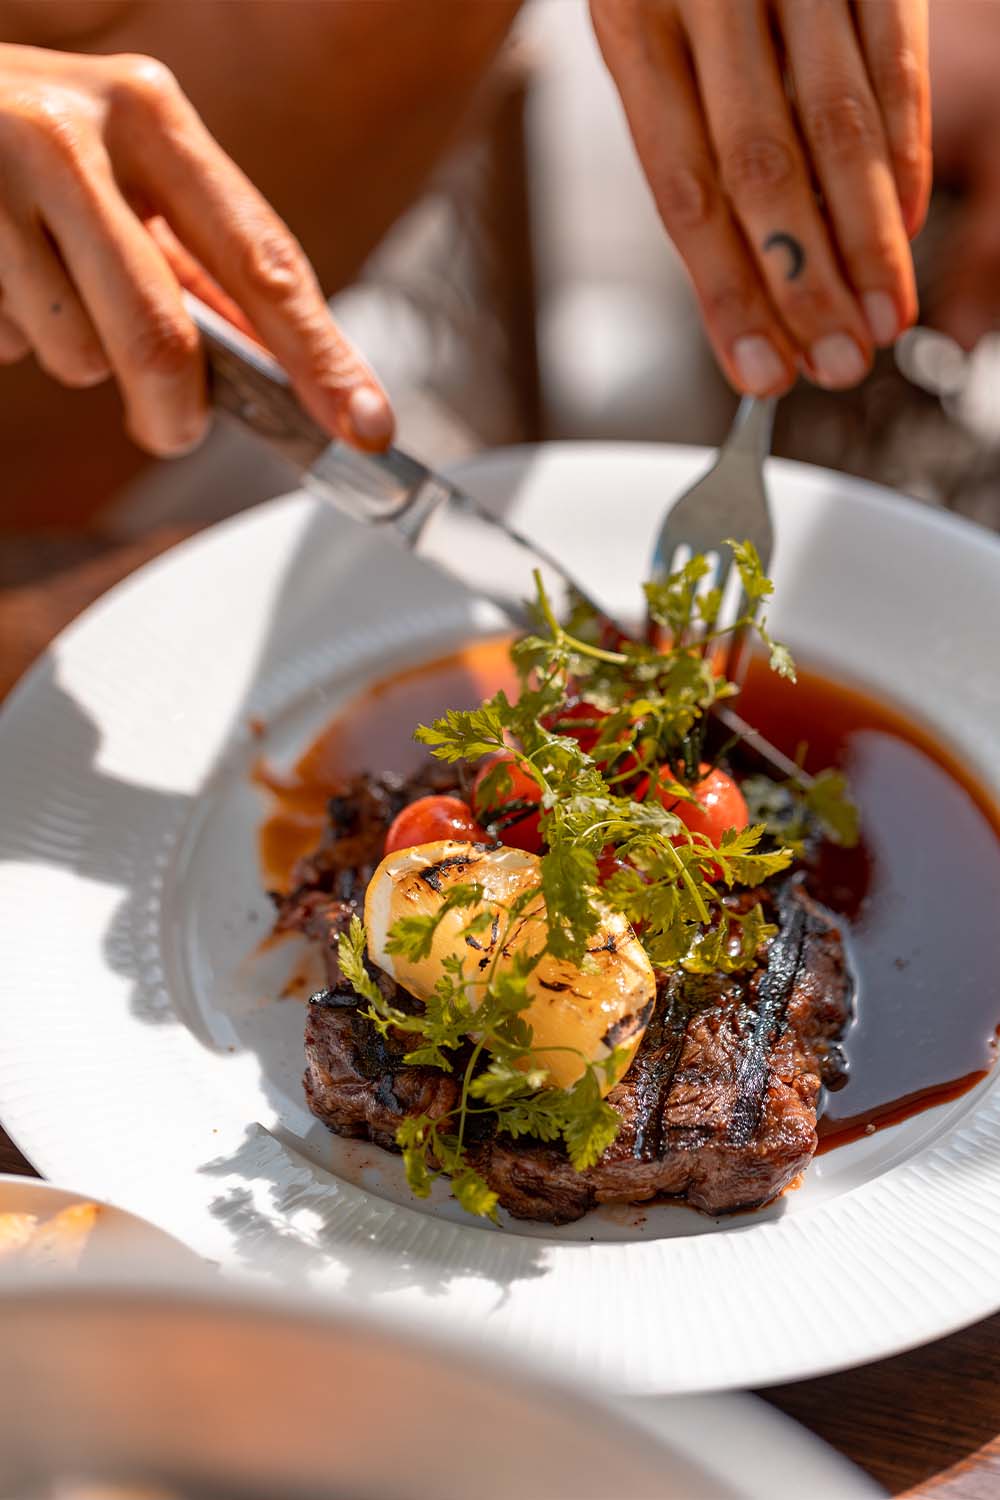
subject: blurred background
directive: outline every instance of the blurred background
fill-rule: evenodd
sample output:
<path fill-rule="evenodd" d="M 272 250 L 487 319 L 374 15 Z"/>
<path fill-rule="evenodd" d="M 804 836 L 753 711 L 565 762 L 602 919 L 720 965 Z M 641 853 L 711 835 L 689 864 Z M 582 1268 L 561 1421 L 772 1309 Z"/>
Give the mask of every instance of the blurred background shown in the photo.
<path fill-rule="evenodd" d="M 317 261 L 337 317 L 384 379 L 398 409 L 400 442 L 438 465 L 488 446 L 545 439 L 622 439 L 717 444 L 736 404 L 709 352 L 683 271 L 659 224 L 582 2 L 534 0 L 522 9 L 448 152 L 422 190 L 348 276 L 311 241 L 309 225 L 274 198 Z M 861 388 L 836 396 L 802 384 L 780 403 L 774 451 L 872 478 L 995 527 L 1000 520 L 1000 174 L 993 159 L 1000 134 L 1000 7 L 995 0 L 938 0 L 933 17 L 936 182 L 930 218 L 916 245 L 922 326 L 885 353 Z M 115 391 L 57 392 L 37 369 L 27 365 L 0 371 L 0 692 L 56 630 L 118 576 L 192 530 L 294 486 L 294 476 L 251 442 L 220 424 L 197 454 L 165 464 L 149 460 L 119 435 Z M 132 50 L 127 24 L 49 38 L 30 35 L 52 11 L 36 0 L 0 10 L 23 16 L 29 39 L 95 51 Z M 323 186 L 341 217 L 353 210 L 331 177 Z M 199 79 L 180 78 L 213 126 Z M 288 14 L 311 0 L 284 0 Z M 239 161 L 239 148 L 217 133 Z"/>

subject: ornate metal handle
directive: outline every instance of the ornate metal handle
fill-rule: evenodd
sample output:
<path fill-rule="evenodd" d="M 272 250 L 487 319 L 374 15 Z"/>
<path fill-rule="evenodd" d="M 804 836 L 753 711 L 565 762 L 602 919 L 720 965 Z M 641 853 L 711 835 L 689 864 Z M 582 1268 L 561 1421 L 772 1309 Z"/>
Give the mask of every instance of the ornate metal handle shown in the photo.
<path fill-rule="evenodd" d="M 190 294 L 185 294 L 186 307 L 200 332 L 206 356 L 213 404 L 231 415 L 301 468 L 308 468 L 331 442 L 329 437 L 301 406 L 282 367 L 265 351 L 242 334 L 224 318 Z"/>
<path fill-rule="evenodd" d="M 427 517 L 409 514 L 434 509 L 425 490 L 426 504 L 412 504 L 432 475 L 425 465 L 394 447 L 380 454 L 365 454 L 331 438 L 302 407 L 283 368 L 265 351 L 192 294 L 185 294 L 185 304 L 203 339 L 213 403 L 290 460 L 303 473 L 306 486 L 322 494 L 355 519 L 364 522 L 395 522 L 410 544 Z M 447 489 L 442 481 L 434 481 L 444 487 L 434 503 L 439 503 Z"/>

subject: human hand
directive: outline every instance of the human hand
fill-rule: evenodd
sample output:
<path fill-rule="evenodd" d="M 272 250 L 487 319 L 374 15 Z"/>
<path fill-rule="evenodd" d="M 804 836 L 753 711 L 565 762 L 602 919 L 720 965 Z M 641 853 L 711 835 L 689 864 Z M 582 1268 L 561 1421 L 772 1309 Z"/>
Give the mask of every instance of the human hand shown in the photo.
<path fill-rule="evenodd" d="M 164 457 L 186 451 L 201 439 L 208 421 L 204 369 L 197 333 L 183 306 L 181 287 L 185 285 L 250 327 L 287 370 L 297 393 L 314 418 L 332 434 L 366 448 L 382 449 L 392 437 L 392 411 L 377 380 L 331 319 L 313 271 L 293 235 L 206 129 L 169 71 L 153 59 L 136 56 L 87 56 L 0 44 L 0 363 L 12 363 L 32 350 L 48 373 L 67 385 L 88 386 L 114 375 L 122 392 L 129 431 L 141 446 Z"/>
<path fill-rule="evenodd" d="M 597 38 L 620 93 L 638 153 L 664 224 L 688 268 L 710 340 L 729 379 L 740 390 L 762 396 L 787 390 L 800 367 L 817 384 L 835 389 L 854 385 L 868 370 L 874 345 L 887 345 L 916 318 L 916 293 L 908 241 L 923 221 L 931 182 L 925 0 L 776 0 L 770 7 L 761 0 L 590 0 Z"/>

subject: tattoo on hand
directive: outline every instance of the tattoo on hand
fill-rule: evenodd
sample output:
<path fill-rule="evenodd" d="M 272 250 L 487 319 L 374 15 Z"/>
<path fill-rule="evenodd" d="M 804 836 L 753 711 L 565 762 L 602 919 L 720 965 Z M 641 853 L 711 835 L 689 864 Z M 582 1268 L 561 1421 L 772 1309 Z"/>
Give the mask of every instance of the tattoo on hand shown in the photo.
<path fill-rule="evenodd" d="M 788 262 L 786 272 L 786 279 L 790 281 L 796 279 L 801 273 L 805 264 L 805 252 L 801 244 L 790 234 L 781 231 L 770 234 L 764 242 L 762 249 L 766 252 L 773 249 L 782 249 L 787 252 Z"/>

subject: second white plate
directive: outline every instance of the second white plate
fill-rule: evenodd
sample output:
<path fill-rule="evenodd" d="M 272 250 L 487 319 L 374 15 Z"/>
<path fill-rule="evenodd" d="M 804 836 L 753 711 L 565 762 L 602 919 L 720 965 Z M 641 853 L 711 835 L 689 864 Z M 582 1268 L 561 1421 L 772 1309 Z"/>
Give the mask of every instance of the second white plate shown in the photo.
<path fill-rule="evenodd" d="M 366 680 L 498 625 L 489 611 L 421 563 L 303 497 L 259 508 L 192 541 L 123 584 L 66 632 L 10 701 L 0 721 L 0 899 L 5 997 L 0 1019 L 0 1118 L 40 1169 L 145 1216 L 225 1266 L 287 1279 L 412 1320 L 507 1344 L 621 1392 L 693 1391 L 790 1379 L 890 1354 L 996 1310 L 1000 1287 L 993 1246 L 1000 1227 L 1000 1100 L 992 1077 L 973 1094 L 813 1163 L 804 1187 L 767 1212 L 717 1224 L 676 1207 L 591 1217 L 565 1230 L 511 1223 L 499 1232 L 464 1219 L 444 1191 L 427 1206 L 408 1199 L 394 1158 L 329 1137 L 302 1102 L 302 1006 L 274 999 L 290 966 L 287 951 L 249 961 L 270 917 L 255 858 L 261 804 L 248 779 L 257 718 L 269 726 L 263 749 L 279 763 Z M 964 754 L 984 786 L 1000 799 L 1000 699 L 992 644 L 1000 634 L 1000 545 L 981 532 L 844 477 L 777 463 L 771 470 L 779 537 L 773 628 L 807 659 L 895 699 Z M 485 458 L 465 471 L 469 485 L 563 555 L 624 609 L 632 604 L 665 496 L 679 491 L 707 460 L 701 451 L 604 445 L 516 451 Z"/>

